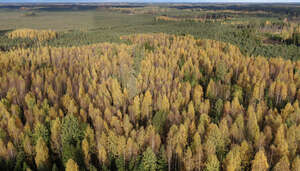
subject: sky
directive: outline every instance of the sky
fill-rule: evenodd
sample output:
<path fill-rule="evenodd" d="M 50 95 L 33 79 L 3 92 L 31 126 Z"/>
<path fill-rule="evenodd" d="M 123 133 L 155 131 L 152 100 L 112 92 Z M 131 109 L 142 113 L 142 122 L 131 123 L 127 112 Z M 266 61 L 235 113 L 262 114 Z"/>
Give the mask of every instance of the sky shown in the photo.
<path fill-rule="evenodd" d="M 299 2 L 300 4 L 300 0 L 0 0 L 0 3 L 32 3 L 37 2 L 35 3 L 40 3 L 45 2 L 43 3 L 58 2 L 146 2 L 151 3 L 151 2 L 155 3 L 164 2 L 172 3 L 185 2 L 202 3 L 201 2 L 205 3 L 209 2 L 216 3 L 220 2 L 224 3 L 237 3 L 241 2 L 246 3 L 292 3 Z"/>

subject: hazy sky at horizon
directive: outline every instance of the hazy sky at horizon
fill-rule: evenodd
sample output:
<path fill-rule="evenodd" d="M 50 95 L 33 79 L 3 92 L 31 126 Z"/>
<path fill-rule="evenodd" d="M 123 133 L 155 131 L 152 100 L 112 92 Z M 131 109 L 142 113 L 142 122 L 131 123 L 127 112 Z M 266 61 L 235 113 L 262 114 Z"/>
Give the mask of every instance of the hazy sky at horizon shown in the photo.
<path fill-rule="evenodd" d="M 154 2 L 154 3 L 161 2 L 171 2 L 169 3 L 175 2 L 173 3 L 180 2 L 192 2 L 197 3 L 197 2 L 201 3 L 201 2 L 205 3 L 210 2 L 225 2 L 232 3 L 236 2 L 253 3 L 283 3 L 300 2 L 300 0 L 0 0 L 0 3 L 23 3 L 38 2 L 36 3 L 45 2 L 151 2 L 149 3 Z"/>

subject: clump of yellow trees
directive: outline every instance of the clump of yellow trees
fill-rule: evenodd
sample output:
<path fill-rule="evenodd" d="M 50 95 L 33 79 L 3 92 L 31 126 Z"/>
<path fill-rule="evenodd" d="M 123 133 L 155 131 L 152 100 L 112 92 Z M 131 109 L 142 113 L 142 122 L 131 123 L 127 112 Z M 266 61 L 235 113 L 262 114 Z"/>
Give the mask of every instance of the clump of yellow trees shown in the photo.
<path fill-rule="evenodd" d="M 155 21 L 172 21 L 179 22 L 188 21 L 204 23 L 207 22 L 220 22 L 225 23 L 225 21 L 231 19 L 230 17 L 224 17 L 214 18 L 210 16 L 189 16 L 191 17 L 187 16 L 157 16 L 156 18 L 155 16 Z"/>
<path fill-rule="evenodd" d="M 7 32 L 7 36 L 12 39 L 21 38 L 26 38 L 34 40 L 43 41 L 53 39 L 57 37 L 57 32 L 50 30 L 44 30 L 26 29 L 18 29 L 8 33 Z"/>
<path fill-rule="evenodd" d="M 131 43 L 125 44 L 104 43 L 85 46 L 64 48 L 42 47 L 31 49 L 19 49 L 0 54 L 0 166 L 2 170 L 24 169 L 95 170 L 182 170 L 190 171 L 199 170 L 247 170 L 264 171 L 271 168 L 275 170 L 300 170 L 300 109 L 299 105 L 300 95 L 300 62 L 287 60 L 280 58 L 248 57 L 242 55 L 237 47 L 212 40 L 198 40 L 190 36 L 177 36 L 162 34 L 141 34 L 122 37 Z"/>

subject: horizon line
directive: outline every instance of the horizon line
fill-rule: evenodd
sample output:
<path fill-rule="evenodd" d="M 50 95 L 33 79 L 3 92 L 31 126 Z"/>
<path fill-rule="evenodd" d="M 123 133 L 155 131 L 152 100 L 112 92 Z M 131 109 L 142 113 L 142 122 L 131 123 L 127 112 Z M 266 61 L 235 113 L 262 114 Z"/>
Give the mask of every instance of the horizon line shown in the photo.
<path fill-rule="evenodd" d="M 2 1 L 0 0 L 0 4 L 54 4 L 52 3 L 59 4 L 78 4 L 82 3 L 89 4 L 96 4 L 115 3 L 144 4 L 300 4 L 300 1 L 297 2 L 293 1 L 283 1 L 277 2 L 279 1 L 267 2 L 251 2 L 235 1 L 229 2 L 223 1 L 205 2 L 185 1 L 178 1 L 174 2 L 168 1 L 158 1 L 150 2 L 146 0 L 146 1 L 100 1 L 67 1 L 63 2 L 54 0 L 38 1 L 32 0 L 34 1 L 25 1 L 21 2 L 13 1 Z"/>

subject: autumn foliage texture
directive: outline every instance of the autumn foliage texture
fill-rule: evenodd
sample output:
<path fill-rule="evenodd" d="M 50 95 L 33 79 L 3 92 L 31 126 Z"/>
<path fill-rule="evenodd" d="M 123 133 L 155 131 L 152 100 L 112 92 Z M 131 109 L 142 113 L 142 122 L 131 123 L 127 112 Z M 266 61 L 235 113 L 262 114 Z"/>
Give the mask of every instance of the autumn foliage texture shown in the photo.
<path fill-rule="evenodd" d="M 197 40 L 190 36 L 176 36 L 161 34 L 123 36 L 128 44 L 113 44 L 105 43 L 86 46 L 65 48 L 42 47 L 34 49 L 20 49 L 0 54 L 0 154 L 2 170 L 24 169 L 41 170 L 84 170 L 184 170 L 188 171 L 199 170 L 226 170 L 231 171 L 242 170 L 264 171 L 270 169 L 281 171 L 291 170 L 296 171 L 300 169 L 300 109 L 299 105 L 300 95 L 300 61 L 295 62 L 279 58 L 249 57 L 243 56 L 237 48 L 231 45 L 210 40 Z"/>
<path fill-rule="evenodd" d="M 11 32 L 7 33 L 7 36 L 12 39 L 21 38 L 25 39 L 26 38 L 33 40 L 43 41 L 53 39 L 57 37 L 57 33 L 55 31 L 49 30 L 44 30 L 26 29 L 18 29 Z"/>
<path fill-rule="evenodd" d="M 184 21 L 199 22 L 205 23 L 206 22 L 214 22 L 223 21 L 226 19 L 222 18 L 214 19 L 206 17 L 185 17 L 187 18 L 181 17 L 177 17 L 161 16 L 157 16 L 156 18 L 155 16 L 155 21 L 171 21 L 180 22 Z"/>

